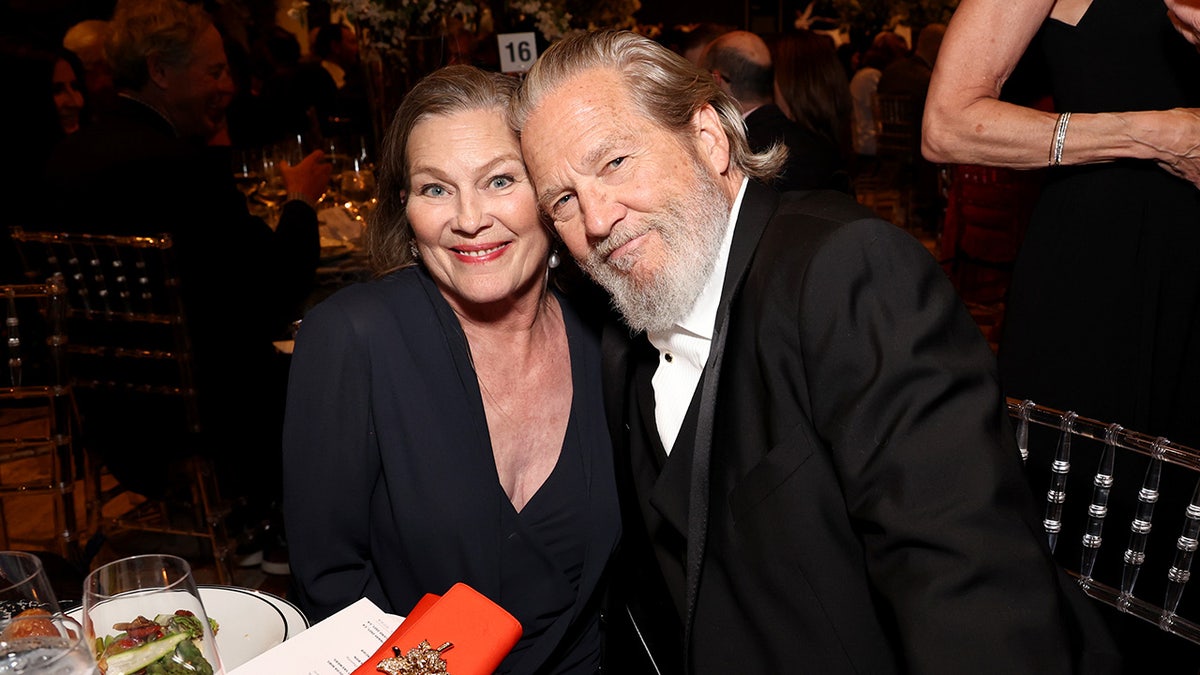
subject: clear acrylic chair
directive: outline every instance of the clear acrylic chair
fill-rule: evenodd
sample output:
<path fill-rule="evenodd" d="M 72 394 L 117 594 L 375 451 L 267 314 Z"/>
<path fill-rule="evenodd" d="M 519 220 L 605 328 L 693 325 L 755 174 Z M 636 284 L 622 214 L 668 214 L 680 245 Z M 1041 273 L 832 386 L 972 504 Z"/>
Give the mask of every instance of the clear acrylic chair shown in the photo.
<path fill-rule="evenodd" d="M 84 473 L 75 447 L 76 411 L 65 357 L 66 337 L 64 332 L 66 289 L 60 282 L 0 285 L 0 354 L 3 358 L 0 364 L 0 549 L 25 548 L 51 551 L 76 564 L 81 560 L 80 530 L 76 508 L 76 482 Z M 50 507 L 50 519 L 45 519 L 44 507 Z M 47 521 L 53 529 L 46 531 Z"/>
<path fill-rule="evenodd" d="M 90 526 L 106 536 L 128 530 L 201 538 L 212 553 L 219 583 L 230 583 L 231 544 L 223 523 L 226 511 L 211 461 L 207 458 L 193 371 L 193 355 L 170 236 L 128 236 L 42 232 L 13 228 L 12 232 L 29 277 L 55 280 L 67 288 L 68 355 L 89 453 L 94 459 L 88 481 Z M 124 480 L 116 467 L 136 465 L 126 455 L 141 452 L 149 481 Z M 106 515 L 106 505 L 131 503 L 129 491 L 147 498 L 131 511 Z M 114 488 L 105 489 L 104 467 L 118 480 Z"/>
<path fill-rule="evenodd" d="M 1029 470 L 1045 473 L 1033 484 L 1045 487 L 1043 526 L 1052 551 L 1068 548 L 1075 563 L 1066 568 L 1089 596 L 1124 613 L 1155 625 L 1162 630 L 1200 645 L 1200 619 L 1186 594 L 1200 535 L 1200 450 L 1076 414 L 1038 405 L 1030 400 L 1007 399 L 1022 458 L 1029 462 L 1034 425 L 1055 430 L 1039 436 L 1055 446 L 1043 456 L 1048 460 Z"/>

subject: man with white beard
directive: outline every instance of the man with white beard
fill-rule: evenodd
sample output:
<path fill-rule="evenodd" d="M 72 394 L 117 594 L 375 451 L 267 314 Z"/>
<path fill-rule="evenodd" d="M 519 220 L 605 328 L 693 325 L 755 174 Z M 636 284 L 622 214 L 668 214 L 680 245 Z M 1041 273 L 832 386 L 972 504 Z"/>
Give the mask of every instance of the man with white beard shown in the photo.
<path fill-rule="evenodd" d="M 610 293 L 627 326 L 611 325 L 604 334 L 605 389 L 626 521 L 606 622 L 607 671 L 723 673 L 1014 673 L 1118 672 L 1113 648 L 1089 599 L 1052 563 L 999 392 L 992 354 L 941 270 L 915 239 L 836 192 L 777 193 L 766 185 L 784 160 L 782 147 L 752 154 L 738 108 L 707 74 L 643 36 L 608 30 L 571 36 L 552 46 L 531 69 L 513 109 L 540 205 L 579 264 Z"/>

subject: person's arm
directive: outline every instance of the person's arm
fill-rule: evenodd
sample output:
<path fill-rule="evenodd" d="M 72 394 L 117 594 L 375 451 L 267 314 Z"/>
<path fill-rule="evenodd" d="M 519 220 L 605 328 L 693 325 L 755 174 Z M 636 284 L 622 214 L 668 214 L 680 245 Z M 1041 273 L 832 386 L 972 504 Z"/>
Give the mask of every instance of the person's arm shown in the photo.
<path fill-rule="evenodd" d="M 323 151 L 316 150 L 306 156 L 294 166 L 290 166 L 285 162 L 281 162 L 280 169 L 290 200 L 299 200 L 303 201 L 315 209 L 317 203 L 328 187 L 330 182 L 332 166 Z"/>
<path fill-rule="evenodd" d="M 808 376 L 813 421 L 834 460 L 844 501 L 864 547 L 864 560 L 881 608 L 899 633 L 905 673 L 1071 672 L 1070 628 L 1054 565 L 1038 523 L 1032 493 L 1024 478 L 1012 428 L 1006 420 L 992 353 L 949 282 L 929 254 L 906 233 L 882 221 L 862 220 L 843 227 L 828 238 L 807 265 L 801 296 L 800 346 Z"/>
<path fill-rule="evenodd" d="M 1000 90 L 1054 5 L 1056 0 L 962 0 L 950 23 L 938 55 L 926 103 L 922 133 L 923 155 L 932 162 L 978 164 L 1024 169 L 1046 167 L 1050 162 L 1059 115 L 999 101 Z M 1200 186 L 1200 114 L 1190 108 L 1161 111 L 1125 112 L 1070 115 L 1059 160 L 1062 165 L 1087 164 L 1129 158 L 1154 160 L 1165 169 Z"/>
<path fill-rule="evenodd" d="M 283 435 L 284 511 L 292 573 L 301 607 L 312 621 L 318 621 L 365 596 L 379 604 L 385 602 L 373 562 L 368 557 L 370 548 L 371 500 L 380 471 L 380 461 L 371 430 L 369 395 L 370 366 L 368 356 L 355 338 L 349 317 L 338 306 L 325 304 L 309 312 L 301 326 L 292 358 Z"/>

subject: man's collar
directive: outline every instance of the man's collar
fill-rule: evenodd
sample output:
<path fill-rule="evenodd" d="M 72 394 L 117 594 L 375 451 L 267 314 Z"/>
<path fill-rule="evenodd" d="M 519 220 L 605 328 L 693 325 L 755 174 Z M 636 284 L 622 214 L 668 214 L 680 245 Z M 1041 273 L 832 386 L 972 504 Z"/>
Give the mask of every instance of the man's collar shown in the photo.
<path fill-rule="evenodd" d="M 123 91 L 118 93 L 118 97 L 126 99 L 139 105 L 144 107 L 158 116 L 168 125 L 175 136 L 179 136 L 178 130 L 164 109 L 138 96 L 135 92 Z"/>

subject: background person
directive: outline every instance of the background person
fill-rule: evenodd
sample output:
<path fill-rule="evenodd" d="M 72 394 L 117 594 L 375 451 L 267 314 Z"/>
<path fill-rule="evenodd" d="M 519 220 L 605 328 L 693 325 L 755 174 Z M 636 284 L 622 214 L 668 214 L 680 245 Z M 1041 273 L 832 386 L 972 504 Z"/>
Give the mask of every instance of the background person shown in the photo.
<path fill-rule="evenodd" d="M 233 184 L 230 148 L 218 144 L 227 139 L 224 115 L 233 92 L 221 36 L 202 7 L 174 0 L 119 0 L 111 22 L 112 36 L 107 49 L 119 95 L 114 110 L 58 145 L 48 161 L 47 186 L 57 198 L 45 208 L 39 223 L 52 230 L 131 235 L 169 233 L 173 239 L 194 356 L 194 369 L 206 450 L 213 455 L 225 496 L 248 503 L 238 514 L 254 524 L 269 518 L 280 497 L 280 445 L 286 372 L 271 343 L 284 334 L 312 289 L 320 249 L 314 205 L 329 182 L 330 168 L 316 152 L 283 173 L 290 194 L 275 228 L 248 213 L 245 197 Z M 93 399 L 84 410 L 85 432 L 112 472 L 127 489 L 159 497 L 167 487 L 165 466 L 144 460 L 181 432 L 148 412 L 129 408 L 118 396 Z"/>
<path fill-rule="evenodd" d="M 6 104 L 0 107 L 0 127 L 8 130 L 9 158 L 0 169 L 0 184 L 4 184 L 5 206 L 0 213 L 0 281 L 11 283 L 27 283 L 15 245 L 8 233 L 9 226 L 24 226 L 41 219 L 54 195 L 46 187 L 46 162 L 53 148 L 67 136 L 78 131 L 84 120 L 83 74 L 81 65 L 73 53 L 53 45 L 43 44 L 34 39 L 3 35 L 0 39 L 0 91 L 4 92 Z"/>
<path fill-rule="evenodd" d="M 111 109 L 114 105 L 116 92 L 113 84 L 111 68 L 108 63 L 105 46 L 111 32 L 108 21 L 96 19 L 88 19 L 72 25 L 65 33 L 61 45 L 75 54 L 81 62 L 84 73 L 84 87 L 93 114 L 99 114 Z"/>
<path fill-rule="evenodd" d="M 513 112 L 539 201 L 580 266 L 608 289 L 627 326 L 610 325 L 604 335 L 605 392 L 626 520 L 612 591 L 624 600 L 608 610 L 610 634 L 626 616 L 637 622 L 637 638 L 610 646 L 645 647 L 662 672 L 729 673 L 898 673 L 1107 672 L 1115 667 L 1090 600 L 1054 565 L 1044 540 L 996 382 L 991 352 L 939 266 L 914 238 L 835 191 L 777 193 L 764 184 L 781 164 L 777 153 L 751 153 L 736 104 L 691 65 L 652 41 L 629 32 L 599 31 L 570 36 L 547 49 L 526 78 Z M 613 672 L 641 672 L 613 661 Z M 1098 631 L 1095 645 L 1075 642 Z"/>
<path fill-rule="evenodd" d="M 778 34 L 770 43 L 774 73 L 774 99 L 776 104 L 789 118 L 821 139 L 825 147 L 834 149 L 836 160 L 835 169 L 840 174 L 837 179 L 846 191 L 850 190 L 848 172 L 853 155 L 850 139 L 850 123 L 852 106 L 848 79 L 831 37 L 809 30 L 798 30 Z"/>
<path fill-rule="evenodd" d="M 1200 307 L 1200 153 L 1195 140 L 1200 137 L 1200 53 L 1175 29 L 1165 4 L 1151 0 L 1064 1 L 1046 0 L 963 0 L 950 23 L 932 76 L 924 120 L 924 153 L 930 160 L 1029 169 L 1046 167 L 1045 180 L 1013 270 L 998 353 L 1002 387 L 1008 395 L 1200 448 Z M 1053 112 L 1001 101 L 1000 89 L 1026 50 L 1042 54 L 1052 93 Z M 1164 670 L 1172 662 L 1163 647 L 1182 648 L 1184 642 L 1114 611 L 1130 650 L 1161 655 Z M 1156 508 L 1155 531 L 1178 532 L 1191 486 L 1165 491 Z M 1055 446 L 1055 437 L 1031 444 L 1030 473 L 1045 480 Z M 1122 548 L 1116 545 L 1098 561 L 1097 578 L 1120 579 Z M 1171 560 L 1175 542 L 1169 535 L 1151 539 L 1148 559 Z M 1117 463 L 1116 484 L 1140 485 L 1145 467 Z M 1113 500 L 1107 521 L 1126 525 L 1133 519 L 1135 504 Z M 1064 537 L 1055 554 L 1071 565 L 1079 561 L 1079 537 Z M 1144 574 L 1139 577 L 1139 597 L 1162 599 L 1162 580 Z M 1091 495 L 1090 471 L 1078 471 L 1068 494 Z M 1194 664 L 1199 652 L 1192 646 L 1175 664 Z"/>
<path fill-rule="evenodd" d="M 878 125 L 874 113 L 874 98 L 884 69 L 908 52 L 908 45 L 904 38 L 890 31 L 883 31 L 876 35 L 850 80 L 850 88 L 853 105 L 851 118 L 852 130 L 852 145 L 857 157 L 856 173 L 868 173 L 874 168 L 877 150 Z"/>
<path fill-rule="evenodd" d="M 823 138 L 788 118 L 774 100 L 774 74 L 770 50 L 762 37 L 747 31 L 732 31 L 712 40 L 701 57 L 701 66 L 712 74 L 721 89 L 730 95 L 738 104 L 746 124 L 748 140 L 753 151 L 763 151 L 777 143 L 782 143 L 788 150 L 786 162 L 779 176 L 771 185 L 780 191 L 831 188 L 849 191 L 848 177 L 841 163 L 837 147 L 825 142 Z"/>
<path fill-rule="evenodd" d="M 517 80 L 470 66 L 454 64 L 428 75 L 406 95 L 387 136 L 379 176 L 380 200 L 365 236 L 377 280 L 343 289 L 310 311 L 298 333 L 291 372 L 285 433 L 285 510 L 294 579 L 303 610 L 317 621 L 366 596 L 387 611 L 406 614 L 425 593 L 443 593 L 455 582 L 467 583 L 516 616 L 525 632 L 498 671 L 504 673 L 596 673 L 600 659 L 599 580 L 620 533 L 610 444 L 603 417 L 598 340 L 564 296 L 548 283 L 560 258 L 539 213 L 516 138 L 507 123 L 506 109 Z"/>

